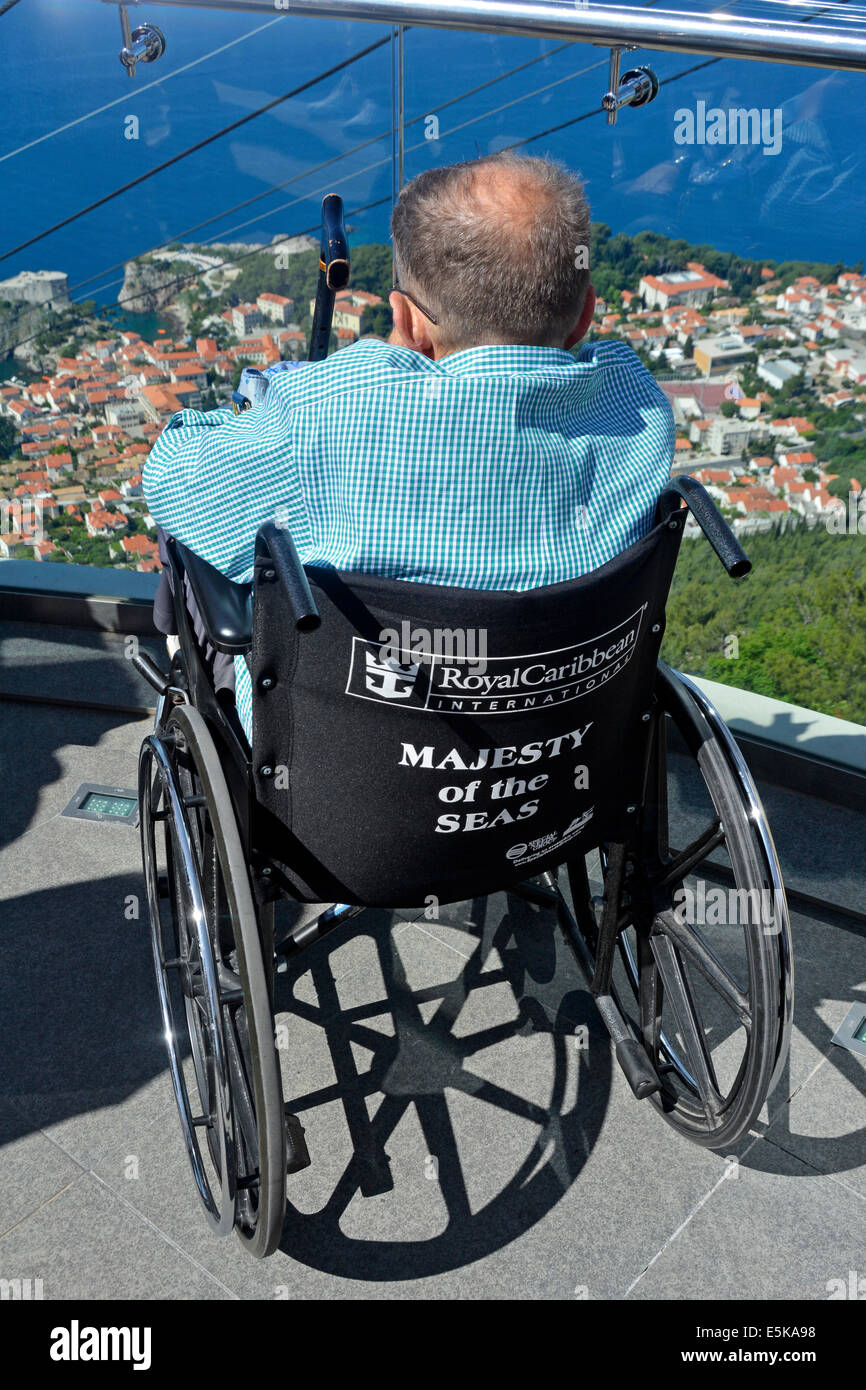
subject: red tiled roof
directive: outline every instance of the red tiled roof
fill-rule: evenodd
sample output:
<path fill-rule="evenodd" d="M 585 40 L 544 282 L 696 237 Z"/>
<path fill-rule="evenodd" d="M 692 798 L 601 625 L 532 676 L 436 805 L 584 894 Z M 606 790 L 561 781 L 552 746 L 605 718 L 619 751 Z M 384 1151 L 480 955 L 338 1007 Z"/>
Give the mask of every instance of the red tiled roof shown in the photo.
<path fill-rule="evenodd" d="M 140 534 L 134 536 L 122 538 L 120 544 L 125 552 L 139 554 L 143 556 L 150 557 L 158 553 L 158 543 Z"/>

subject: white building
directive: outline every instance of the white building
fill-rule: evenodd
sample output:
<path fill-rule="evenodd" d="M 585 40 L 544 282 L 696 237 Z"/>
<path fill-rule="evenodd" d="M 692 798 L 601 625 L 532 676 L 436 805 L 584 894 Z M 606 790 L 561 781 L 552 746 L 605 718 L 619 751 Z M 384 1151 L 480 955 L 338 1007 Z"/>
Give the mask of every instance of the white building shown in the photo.
<path fill-rule="evenodd" d="M 148 415 L 138 400 L 125 400 L 107 403 L 105 407 L 105 417 L 107 424 L 125 428 L 146 422 Z"/>
<path fill-rule="evenodd" d="M 256 304 L 264 319 L 280 326 L 288 325 L 295 307 L 293 300 L 287 297 L 268 292 L 257 296 Z"/>
<path fill-rule="evenodd" d="M 792 378 L 799 374 L 802 369 L 798 364 L 789 359 L 783 358 L 758 362 L 757 375 L 774 389 L 779 391 Z"/>
<path fill-rule="evenodd" d="M 233 326 L 236 334 L 242 337 L 250 335 L 263 324 L 263 316 L 257 304 L 242 304 L 232 308 L 231 313 Z"/>
<path fill-rule="evenodd" d="M 657 276 L 651 275 L 643 277 L 639 283 L 639 291 L 647 307 L 665 310 L 672 304 L 697 306 L 706 302 L 716 289 L 727 288 L 729 283 L 709 273 L 699 262 L 689 262 L 686 269 Z"/>

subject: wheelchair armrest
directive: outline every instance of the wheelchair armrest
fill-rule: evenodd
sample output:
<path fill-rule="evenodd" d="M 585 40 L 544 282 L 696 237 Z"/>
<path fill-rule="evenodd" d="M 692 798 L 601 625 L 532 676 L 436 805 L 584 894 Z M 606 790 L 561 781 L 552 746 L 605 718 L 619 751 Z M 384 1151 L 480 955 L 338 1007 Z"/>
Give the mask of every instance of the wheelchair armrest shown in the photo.
<path fill-rule="evenodd" d="M 252 643 L 252 584 L 237 584 L 193 552 L 175 540 L 175 544 L 191 587 L 202 621 L 208 641 L 218 651 L 233 655 L 241 655 L 250 650 Z"/>
<path fill-rule="evenodd" d="M 728 524 L 703 486 L 694 478 L 688 475 L 681 475 L 668 481 L 659 498 L 657 515 L 660 522 L 666 521 L 679 508 L 681 500 L 685 502 L 697 521 L 729 575 L 736 578 L 749 574 L 752 566 Z"/>

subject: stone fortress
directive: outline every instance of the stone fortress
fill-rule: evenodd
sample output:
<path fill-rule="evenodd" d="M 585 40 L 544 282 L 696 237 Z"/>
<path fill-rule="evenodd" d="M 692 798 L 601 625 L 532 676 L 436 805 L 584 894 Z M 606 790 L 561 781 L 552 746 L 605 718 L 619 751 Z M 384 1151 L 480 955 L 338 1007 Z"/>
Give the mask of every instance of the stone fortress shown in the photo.
<path fill-rule="evenodd" d="M 41 270 L 36 272 L 26 271 L 6 280 L 0 281 L 0 301 L 21 302 L 36 306 L 58 309 L 65 307 L 69 304 L 68 276 L 63 272 Z"/>

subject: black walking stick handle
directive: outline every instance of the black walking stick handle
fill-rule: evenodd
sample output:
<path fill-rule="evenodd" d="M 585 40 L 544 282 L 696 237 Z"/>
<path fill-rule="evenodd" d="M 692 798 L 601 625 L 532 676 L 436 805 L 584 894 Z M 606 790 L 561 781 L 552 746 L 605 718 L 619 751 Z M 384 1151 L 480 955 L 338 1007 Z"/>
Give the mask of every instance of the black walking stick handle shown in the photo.
<path fill-rule="evenodd" d="M 350 272 L 348 244 L 345 227 L 342 197 L 336 194 L 328 194 L 322 201 L 322 219 L 319 266 L 319 273 L 308 354 L 308 361 L 323 360 L 328 354 L 335 296 L 336 292 L 348 285 Z"/>

